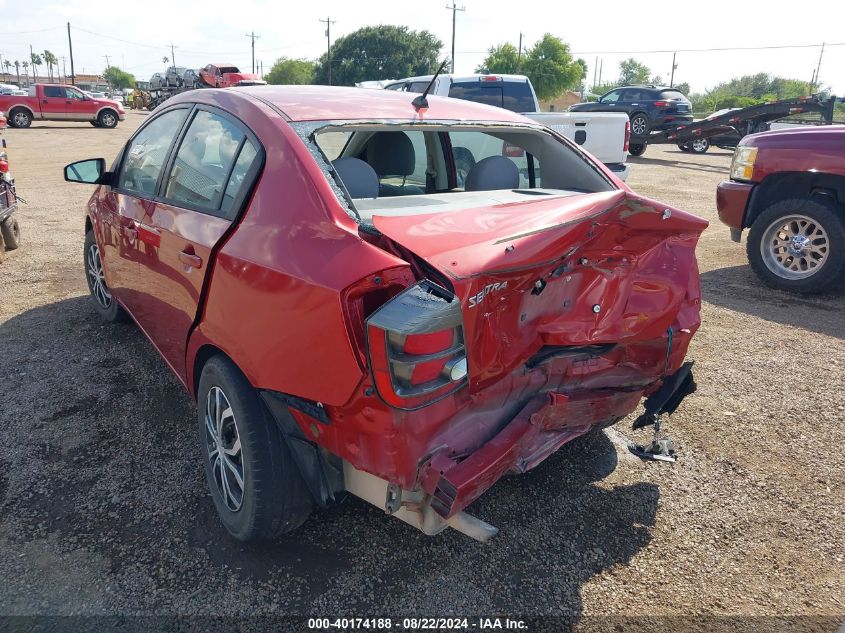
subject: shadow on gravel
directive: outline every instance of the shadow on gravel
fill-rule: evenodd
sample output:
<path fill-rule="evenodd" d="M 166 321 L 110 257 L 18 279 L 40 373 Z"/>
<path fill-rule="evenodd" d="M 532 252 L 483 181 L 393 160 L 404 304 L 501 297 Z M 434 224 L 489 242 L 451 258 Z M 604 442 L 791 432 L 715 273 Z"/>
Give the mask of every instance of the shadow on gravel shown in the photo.
<path fill-rule="evenodd" d="M 693 162 L 684 158 L 691 155 L 682 153 L 678 150 L 679 157 L 678 161 L 654 158 L 650 158 L 646 155 L 638 157 L 632 156 L 628 156 L 628 163 L 635 164 L 663 165 L 669 167 L 705 172 L 718 173 L 723 173 L 727 176 L 727 168 L 723 165 Z"/>
<path fill-rule="evenodd" d="M 701 274 L 702 300 L 712 304 L 759 317 L 765 320 L 787 325 L 845 340 L 845 294 L 806 296 L 795 295 L 772 289 L 759 280 L 748 265 L 716 269 Z"/>
<path fill-rule="evenodd" d="M 430 538 L 357 499 L 315 513 L 299 530 L 268 545 L 247 545 L 229 538 L 216 518 L 199 461 L 194 406 L 137 327 L 100 323 L 85 298 L 79 297 L 36 308 L 0 324 L 0 373 L 10 386 L 0 420 L 4 433 L 0 459 L 9 478 L 0 480 L 0 539 L 18 550 L 57 557 L 73 552 L 90 562 L 91 586 L 117 613 L 150 610 L 160 614 L 183 613 L 265 615 L 270 614 L 447 615 L 495 613 L 581 616 L 580 587 L 594 576 L 627 563 L 650 542 L 660 493 L 653 483 L 622 485 L 601 482 L 618 467 L 616 449 L 604 433 L 594 433 L 569 444 L 527 475 L 506 477 L 468 509 L 502 530 L 487 546 L 452 531 Z M 78 589 L 61 573 L 48 576 L 37 564 L 19 563 L 26 573 L 11 577 L 6 590 L 27 597 L 26 586 L 41 588 L 29 599 L 40 611 L 73 612 Z M 11 557 L 0 553 L 0 572 L 9 569 Z M 103 561 L 108 573 L 98 574 L 94 561 Z"/>

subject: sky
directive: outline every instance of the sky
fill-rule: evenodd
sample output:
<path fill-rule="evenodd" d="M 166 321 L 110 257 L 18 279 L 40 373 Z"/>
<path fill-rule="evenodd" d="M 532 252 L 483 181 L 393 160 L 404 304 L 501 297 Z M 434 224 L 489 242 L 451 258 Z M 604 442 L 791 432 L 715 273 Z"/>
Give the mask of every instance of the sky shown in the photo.
<path fill-rule="evenodd" d="M 777 4 L 752 0 L 744 2 L 716 0 L 672 6 L 619 0 L 553 2 L 488 0 L 465 0 L 456 15 L 456 72 L 472 73 L 491 46 L 509 41 L 517 46 L 521 31 L 526 49 L 548 31 L 564 40 L 588 65 L 587 85 L 592 85 L 598 59 L 604 81 L 618 77 L 620 60 L 634 56 L 668 82 L 673 51 L 677 51 L 675 83 L 688 82 L 695 93 L 740 75 L 764 72 L 809 81 L 819 61 L 822 42 L 826 42 L 819 75 L 822 84 L 831 88 L 834 94 L 845 96 L 845 2 L 820 0 L 802 10 L 800 4 Z M 36 53 L 48 49 L 60 58 L 68 55 L 67 22 L 71 24 L 75 72 L 101 73 L 108 61 L 144 79 L 165 68 L 162 57 L 174 57 L 177 64 L 198 68 L 212 62 L 231 62 L 245 70 L 251 68 L 251 39 L 245 34 L 255 32 L 255 62 L 267 72 L 278 57 L 315 58 L 326 50 L 325 19 L 330 18 L 332 40 L 367 25 L 387 24 L 404 25 L 415 30 L 429 30 L 444 42 L 441 58 L 451 54 L 452 14 L 443 0 L 349 2 L 337 0 L 316 0 L 304 3 L 232 0 L 134 0 L 105 3 L 101 0 L 28 1 L 0 0 L 0 54 L 3 60 L 28 60 L 30 44 Z M 633 33 L 630 27 L 635 16 L 641 23 Z M 702 51 L 702 49 L 742 48 L 746 50 Z M 64 64 L 70 73 L 69 57 Z"/>

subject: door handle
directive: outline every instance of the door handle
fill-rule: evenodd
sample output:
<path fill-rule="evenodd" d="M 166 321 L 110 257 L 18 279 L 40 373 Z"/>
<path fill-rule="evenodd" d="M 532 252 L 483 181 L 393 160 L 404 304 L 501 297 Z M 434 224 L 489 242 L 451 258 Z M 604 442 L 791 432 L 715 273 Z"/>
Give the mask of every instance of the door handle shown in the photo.
<path fill-rule="evenodd" d="M 182 263 L 186 266 L 198 269 L 201 268 L 202 262 L 202 258 L 197 255 L 191 251 L 181 251 L 179 254 L 179 258 Z"/>

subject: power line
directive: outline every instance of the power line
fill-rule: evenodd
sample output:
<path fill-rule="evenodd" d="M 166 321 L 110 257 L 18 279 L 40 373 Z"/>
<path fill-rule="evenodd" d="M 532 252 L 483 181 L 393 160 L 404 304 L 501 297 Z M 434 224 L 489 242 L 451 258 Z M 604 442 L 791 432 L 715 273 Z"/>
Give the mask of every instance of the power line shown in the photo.
<path fill-rule="evenodd" d="M 687 49 L 635 50 L 623 51 L 619 50 L 613 51 L 573 51 L 572 55 L 596 55 L 627 54 L 631 55 L 664 53 L 685 52 L 714 52 L 723 51 L 756 50 L 788 49 L 801 48 L 813 48 L 820 47 L 845 46 L 845 42 L 840 43 L 827 43 L 784 45 L 760 46 L 734 47 L 722 47 Z M 467 54 L 488 54 L 488 50 L 480 51 L 458 51 L 458 53 Z"/>

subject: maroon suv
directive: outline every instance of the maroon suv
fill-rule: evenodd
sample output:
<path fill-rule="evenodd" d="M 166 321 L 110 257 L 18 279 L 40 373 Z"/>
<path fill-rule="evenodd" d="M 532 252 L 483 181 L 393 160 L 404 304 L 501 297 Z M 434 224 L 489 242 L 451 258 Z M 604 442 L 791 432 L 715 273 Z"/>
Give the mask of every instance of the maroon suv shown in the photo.
<path fill-rule="evenodd" d="M 808 129 L 785 129 L 746 136 L 736 149 L 730 172 L 731 179 L 720 183 L 717 190 L 717 206 L 720 219 L 731 228 L 731 238 L 739 243 L 743 229 L 750 228 L 746 249 L 751 267 L 766 284 L 782 290 L 805 293 L 818 293 L 833 289 L 845 282 L 845 126 L 822 126 Z"/>
<path fill-rule="evenodd" d="M 593 429 L 614 424 L 633 411 L 644 396 L 669 390 L 688 369 L 683 357 L 699 324 L 700 292 L 694 249 L 706 221 L 633 193 L 608 170 L 557 133 L 506 110 L 449 98 L 429 98 L 429 105 L 414 106 L 412 93 L 319 87 L 256 87 L 189 91 L 168 100 L 136 132 L 107 171 L 101 158 L 67 165 L 67 180 L 100 184 L 86 208 L 85 267 L 94 306 L 107 321 L 131 315 L 198 404 L 198 439 L 213 500 L 225 528 L 239 539 L 265 538 L 300 525 L 315 505 L 329 504 L 346 490 L 432 535 L 449 525 L 484 541 L 496 530 L 463 510 L 507 472 L 527 472 L 567 442 Z M 459 175 L 455 155 L 472 161 L 467 173 Z"/>

